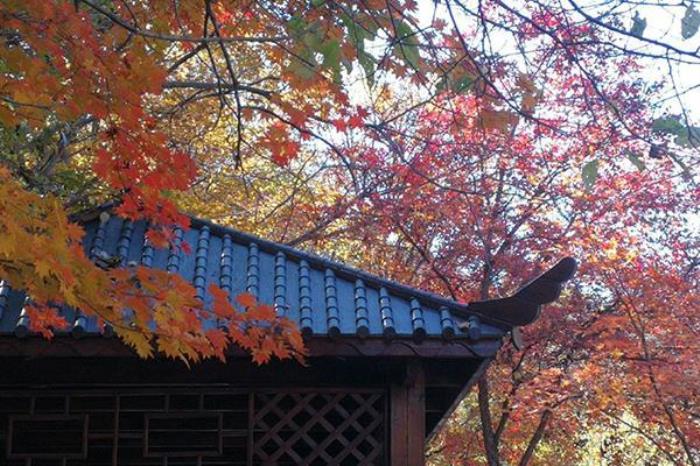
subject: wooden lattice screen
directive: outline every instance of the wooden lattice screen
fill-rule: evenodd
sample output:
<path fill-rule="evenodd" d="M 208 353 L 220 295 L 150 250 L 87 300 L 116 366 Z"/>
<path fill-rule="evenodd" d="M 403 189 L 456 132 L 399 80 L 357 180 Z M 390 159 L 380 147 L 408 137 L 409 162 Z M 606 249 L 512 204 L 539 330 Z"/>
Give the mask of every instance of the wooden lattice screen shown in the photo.
<path fill-rule="evenodd" d="M 305 392 L 289 393 L 269 392 L 255 394 L 255 413 L 253 417 L 253 464 L 273 465 L 372 465 L 384 463 L 385 400 L 381 392 L 331 392 L 323 393 Z"/>
<path fill-rule="evenodd" d="M 219 387 L 170 387 L 48 388 L 37 390 L 0 390 L 0 444 L 4 450 L 0 456 L 0 463 L 12 466 L 248 466 L 319 465 L 386 465 L 387 403 L 385 392 L 378 390 L 258 390 L 253 392 Z"/>

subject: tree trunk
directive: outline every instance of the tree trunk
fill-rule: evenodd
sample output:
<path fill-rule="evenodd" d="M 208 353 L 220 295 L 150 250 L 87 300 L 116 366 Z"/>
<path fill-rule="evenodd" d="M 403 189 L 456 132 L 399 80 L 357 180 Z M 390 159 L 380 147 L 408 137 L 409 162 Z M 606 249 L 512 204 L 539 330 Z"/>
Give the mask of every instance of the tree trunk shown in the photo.
<path fill-rule="evenodd" d="M 519 466 L 527 466 L 535 450 L 543 436 L 546 429 L 548 423 L 551 417 L 551 411 L 547 408 L 542 414 L 538 425 L 535 431 L 528 444 L 528 446 L 519 463 Z"/>
<path fill-rule="evenodd" d="M 499 466 L 499 458 L 497 441 L 493 431 L 489 402 L 490 395 L 489 394 L 487 374 L 486 371 L 478 382 L 478 401 L 481 420 L 483 440 L 484 440 L 484 446 L 489 466 Z"/>

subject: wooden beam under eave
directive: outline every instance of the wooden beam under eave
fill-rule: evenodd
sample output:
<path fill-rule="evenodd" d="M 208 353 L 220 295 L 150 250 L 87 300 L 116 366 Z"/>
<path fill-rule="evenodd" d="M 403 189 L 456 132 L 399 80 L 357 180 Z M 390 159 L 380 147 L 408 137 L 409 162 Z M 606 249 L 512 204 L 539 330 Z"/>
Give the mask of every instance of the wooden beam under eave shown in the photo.
<path fill-rule="evenodd" d="M 369 337 L 363 340 L 350 337 L 343 337 L 332 340 L 324 336 L 310 338 L 305 343 L 312 357 L 328 356 L 353 357 L 404 358 L 417 357 L 429 359 L 480 359 L 495 355 L 501 345 L 501 339 L 482 339 L 477 341 L 459 340 L 444 341 L 438 338 L 429 338 L 419 344 L 405 338 L 396 338 L 388 342 L 383 338 Z M 135 352 L 118 338 L 107 338 L 94 334 L 87 334 L 84 338 L 76 339 L 64 334 L 58 334 L 51 341 L 33 335 L 23 339 L 17 338 L 13 335 L 0 334 L 0 352 L 3 356 L 42 357 L 130 357 L 137 358 Z M 229 357 L 248 357 L 248 353 L 233 345 L 226 351 Z"/>
<path fill-rule="evenodd" d="M 406 370 L 404 380 L 397 380 L 390 386 L 390 409 L 391 423 L 390 438 L 391 466 L 425 466 L 425 451 L 424 447 L 425 435 L 425 374 L 421 360 L 411 360 L 406 363 Z"/>
<path fill-rule="evenodd" d="M 444 413 L 442 418 L 428 435 L 425 439 L 425 443 L 426 447 L 430 443 L 462 401 L 485 373 L 493 359 L 487 358 L 482 360 L 477 369 L 471 375 L 459 394 L 454 400 L 451 406 Z"/>

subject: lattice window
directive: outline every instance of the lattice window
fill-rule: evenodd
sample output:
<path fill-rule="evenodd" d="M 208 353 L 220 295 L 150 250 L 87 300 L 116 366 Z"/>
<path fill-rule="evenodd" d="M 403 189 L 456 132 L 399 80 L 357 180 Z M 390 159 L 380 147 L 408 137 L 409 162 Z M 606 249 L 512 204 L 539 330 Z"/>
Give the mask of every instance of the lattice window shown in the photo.
<path fill-rule="evenodd" d="M 85 458 L 87 454 L 87 441 L 86 437 L 88 426 L 88 416 L 40 415 L 38 416 L 10 416 L 8 428 L 7 453 L 8 458 L 44 458 L 48 459 L 77 458 Z"/>
<path fill-rule="evenodd" d="M 190 413 L 170 413 L 166 414 L 145 415 L 145 424 L 144 456 L 161 457 L 182 457 L 219 456 L 223 453 L 222 448 L 223 431 L 222 426 L 223 416 L 219 413 L 212 414 Z"/>
<path fill-rule="evenodd" d="M 335 392 L 315 393 L 295 392 L 287 393 L 271 392 L 255 394 L 253 426 L 253 464 L 270 465 L 377 465 L 385 463 L 385 399 L 382 392 Z"/>
<path fill-rule="evenodd" d="M 219 466 L 246 466 L 249 431 L 249 408 L 250 394 L 243 391 L 214 389 L 203 387 L 180 388 L 174 387 L 146 388 L 132 388 L 96 389 L 49 389 L 33 391 L 0 391 L 0 445 L 8 445 L 0 455 L 0 464 L 11 466 Z M 68 443 L 61 445 L 43 445 L 46 433 Z M 73 424 L 64 426 L 65 433 L 58 432 L 55 425 L 49 426 L 48 421 Z M 79 430 L 78 420 L 87 419 L 84 433 Z M 86 451 L 77 450 L 79 441 L 84 439 Z"/>
<path fill-rule="evenodd" d="M 0 454 L 0 464 L 11 466 L 193 466 L 379 465 L 386 464 L 386 397 L 383 391 L 371 390 L 340 391 L 336 390 L 263 390 L 252 392 L 235 389 L 200 386 L 186 387 L 167 387 L 51 388 L 36 390 L 0 390 L 0 443 L 5 451 Z"/>

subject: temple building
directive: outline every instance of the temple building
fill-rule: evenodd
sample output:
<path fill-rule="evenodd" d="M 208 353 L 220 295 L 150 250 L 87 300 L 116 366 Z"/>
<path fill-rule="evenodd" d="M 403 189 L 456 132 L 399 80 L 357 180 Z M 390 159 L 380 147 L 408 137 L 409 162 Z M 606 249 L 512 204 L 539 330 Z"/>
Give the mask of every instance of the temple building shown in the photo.
<path fill-rule="evenodd" d="M 225 363 L 212 359 L 186 367 L 182 362 L 159 358 L 143 360 L 110 332 L 100 331 L 96 321 L 67 309 L 62 310 L 72 327 L 49 341 L 31 333 L 23 308 L 26 296 L 6 283 L 0 283 L 0 449 L 0 464 L 11 466 L 138 466 L 424 465 L 424 443 L 435 433 L 480 376 L 513 329 L 535 321 L 542 305 L 554 301 L 575 270 L 575 261 L 568 257 L 506 298 L 464 304 L 394 282 L 318 256 L 194 218 L 190 229 L 179 232 L 193 252 L 152 248 L 145 239 L 146 223 L 126 221 L 103 210 L 83 217 L 86 250 L 95 258 L 113 258 L 123 266 L 133 263 L 165 269 L 191 280 L 207 304 L 207 287 L 213 282 L 234 296 L 246 290 L 299 324 L 310 354 L 305 367 L 292 359 L 256 366 L 244 352 L 232 347 Z"/>

